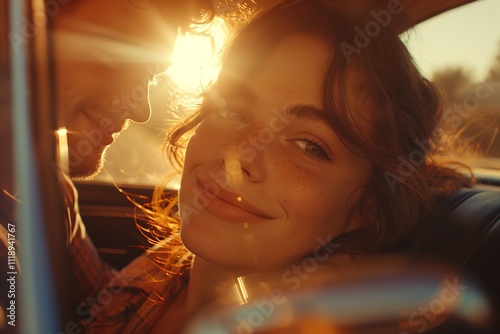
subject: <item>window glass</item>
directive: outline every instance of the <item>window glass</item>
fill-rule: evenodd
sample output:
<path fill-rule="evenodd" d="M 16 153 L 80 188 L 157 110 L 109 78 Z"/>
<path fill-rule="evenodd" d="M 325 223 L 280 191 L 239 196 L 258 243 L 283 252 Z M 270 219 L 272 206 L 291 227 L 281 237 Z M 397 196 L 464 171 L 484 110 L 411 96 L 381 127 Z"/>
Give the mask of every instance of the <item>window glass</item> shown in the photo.
<path fill-rule="evenodd" d="M 500 24 L 497 17 L 500 12 L 500 1 L 484 0 L 474 2 L 439 15 L 420 24 L 407 36 L 407 44 L 417 64 L 423 73 L 436 84 L 444 98 L 443 117 L 441 123 L 442 128 L 451 134 L 450 139 L 454 144 L 455 154 L 460 156 L 461 160 L 476 168 L 489 168 L 500 170 L 500 137 L 498 133 L 500 125 Z"/>

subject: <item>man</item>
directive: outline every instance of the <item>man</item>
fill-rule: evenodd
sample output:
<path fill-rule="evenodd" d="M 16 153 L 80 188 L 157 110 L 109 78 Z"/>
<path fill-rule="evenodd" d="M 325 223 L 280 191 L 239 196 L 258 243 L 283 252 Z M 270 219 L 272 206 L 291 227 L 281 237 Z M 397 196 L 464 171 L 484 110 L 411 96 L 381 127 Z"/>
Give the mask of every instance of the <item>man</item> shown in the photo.
<path fill-rule="evenodd" d="M 98 173 L 103 163 L 105 152 L 129 121 L 146 122 L 150 116 L 148 96 L 148 83 L 153 76 L 167 69 L 179 27 L 186 30 L 190 24 L 211 16 L 213 9 L 209 1 L 201 0 L 184 1 L 168 0 L 73 0 L 61 6 L 60 13 L 52 18 L 57 105 L 61 123 L 68 131 L 68 154 L 69 176 L 74 179 L 88 178 Z M 68 179 L 66 190 L 66 195 L 70 209 L 69 226 L 69 248 L 77 291 L 76 298 L 82 301 L 85 297 L 95 295 L 113 275 L 113 270 L 100 260 L 85 231 L 78 211 L 76 191 Z"/>
<path fill-rule="evenodd" d="M 211 13 L 210 1 L 202 0 L 193 1 L 155 0 L 73 0 L 61 6 L 58 14 L 53 17 L 54 51 L 58 108 L 62 123 L 68 130 L 69 171 L 72 178 L 89 178 L 96 174 L 101 168 L 105 151 L 122 130 L 126 128 L 129 121 L 144 122 L 149 119 L 150 113 L 148 98 L 148 82 L 154 75 L 167 69 L 174 42 L 179 28 L 187 29 L 192 20 L 202 20 L 204 12 L 207 18 Z"/>

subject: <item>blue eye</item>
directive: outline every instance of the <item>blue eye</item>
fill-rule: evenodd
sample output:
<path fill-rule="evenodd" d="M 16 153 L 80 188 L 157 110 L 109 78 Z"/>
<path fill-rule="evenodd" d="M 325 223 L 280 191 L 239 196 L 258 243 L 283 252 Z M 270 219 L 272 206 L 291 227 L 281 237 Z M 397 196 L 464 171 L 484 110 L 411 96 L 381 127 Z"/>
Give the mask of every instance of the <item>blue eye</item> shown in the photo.
<path fill-rule="evenodd" d="M 310 158 L 323 160 L 327 161 L 331 160 L 330 154 L 328 152 L 329 150 L 319 143 L 313 140 L 309 139 L 296 139 L 292 140 L 296 146 L 309 156 Z"/>

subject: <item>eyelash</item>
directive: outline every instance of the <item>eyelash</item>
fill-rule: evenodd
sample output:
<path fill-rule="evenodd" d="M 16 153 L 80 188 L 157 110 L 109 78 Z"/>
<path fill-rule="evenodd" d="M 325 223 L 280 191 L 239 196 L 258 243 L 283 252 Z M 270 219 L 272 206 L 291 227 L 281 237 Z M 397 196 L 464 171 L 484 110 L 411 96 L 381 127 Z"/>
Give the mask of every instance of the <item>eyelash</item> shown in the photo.
<path fill-rule="evenodd" d="M 319 142 L 315 140 L 304 138 L 300 138 L 296 139 L 290 140 L 292 142 L 309 158 L 313 160 L 330 161 L 332 160 L 331 154 L 329 149 L 322 143 Z M 318 156 L 306 151 L 306 147 L 310 144 L 314 144 L 315 148 L 319 148 L 321 156 Z M 305 145 L 299 145 L 300 142 L 305 143 Z"/>

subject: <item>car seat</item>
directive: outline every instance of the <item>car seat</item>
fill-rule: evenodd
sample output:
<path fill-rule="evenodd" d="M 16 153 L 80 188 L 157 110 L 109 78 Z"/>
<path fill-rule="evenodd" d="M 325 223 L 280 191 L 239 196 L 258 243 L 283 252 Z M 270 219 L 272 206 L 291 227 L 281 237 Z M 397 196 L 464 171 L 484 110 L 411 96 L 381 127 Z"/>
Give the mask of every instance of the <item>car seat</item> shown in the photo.
<path fill-rule="evenodd" d="M 494 331 L 500 332 L 499 322 L 500 316 L 500 192 L 493 187 L 487 190 L 481 188 L 463 189 L 458 191 L 442 203 L 442 209 L 433 223 L 428 225 L 415 236 L 408 251 L 418 259 L 428 259 L 434 261 L 441 261 L 454 267 L 460 275 L 471 279 L 483 292 L 491 304 L 494 315 Z"/>

